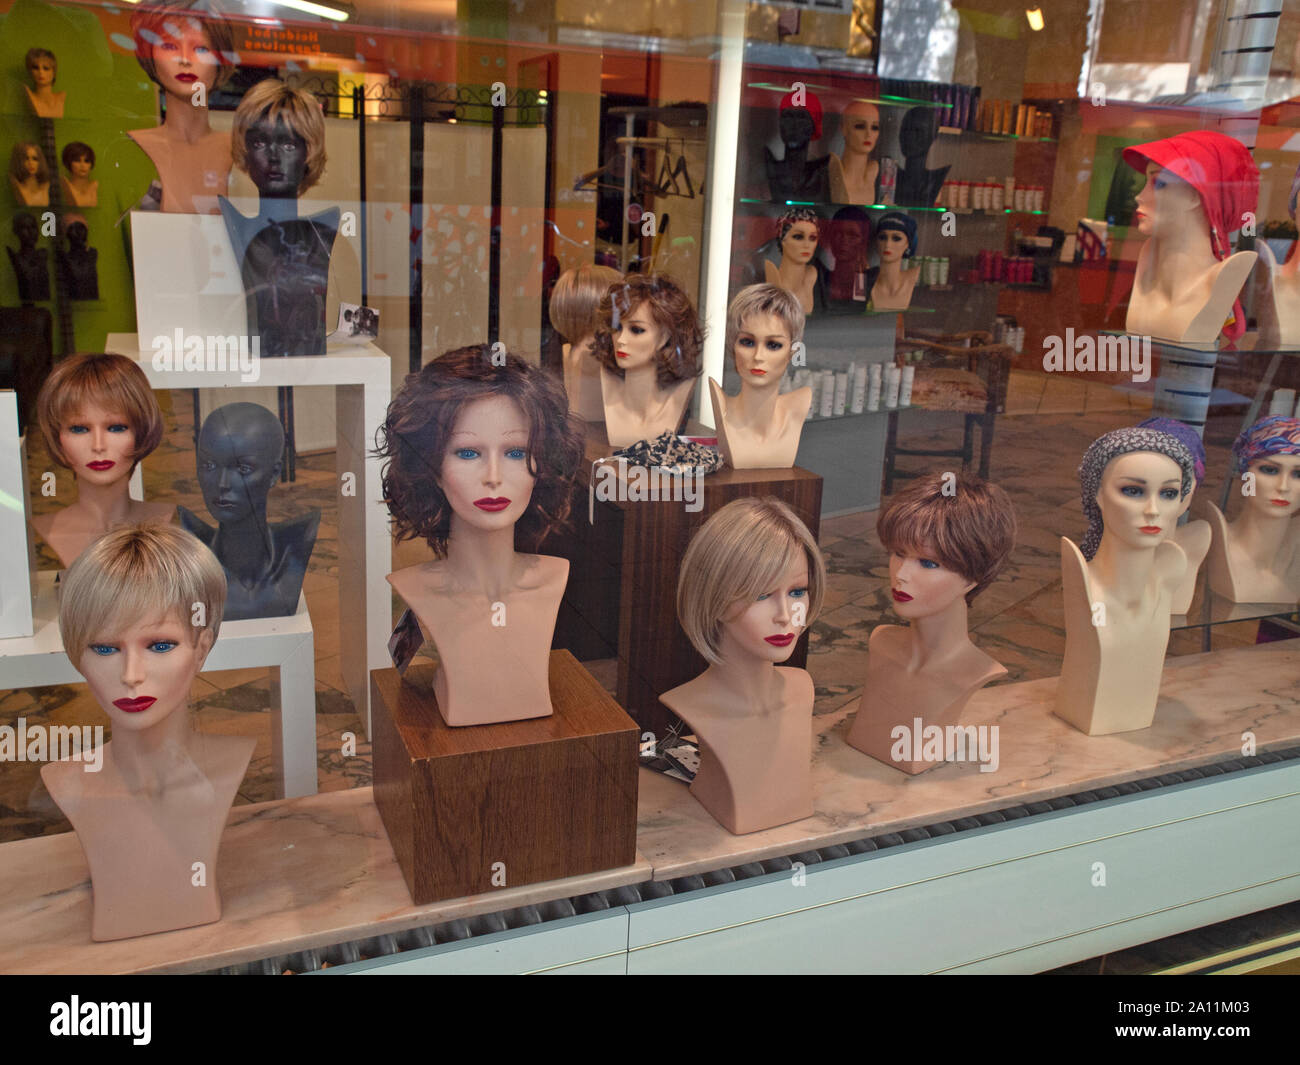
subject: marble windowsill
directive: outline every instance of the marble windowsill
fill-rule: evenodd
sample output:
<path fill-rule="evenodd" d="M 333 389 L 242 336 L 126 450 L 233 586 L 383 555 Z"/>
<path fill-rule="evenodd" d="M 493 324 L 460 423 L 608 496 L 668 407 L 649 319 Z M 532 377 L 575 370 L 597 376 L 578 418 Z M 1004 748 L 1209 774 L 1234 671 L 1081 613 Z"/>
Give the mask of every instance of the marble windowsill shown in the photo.
<path fill-rule="evenodd" d="M 972 700 L 962 724 L 999 725 L 999 770 L 982 774 L 974 764 L 944 765 L 910 778 L 848 747 L 843 738 L 854 702 L 815 719 L 814 796 L 818 813 L 804 821 L 740 837 L 727 834 L 695 801 L 684 784 L 646 770 L 640 773 L 638 861 L 627 868 L 413 907 L 368 787 L 234 808 L 223 839 L 218 874 L 225 913 L 215 924 L 111 943 L 89 941 L 91 894 L 85 861 L 75 835 L 67 833 L 4 844 L 0 873 L 0 972 L 195 972 L 614 887 L 698 873 L 1239 757 L 1243 732 L 1254 732 L 1259 753 L 1300 743 L 1300 649 L 1287 642 L 1169 659 L 1154 725 L 1148 730 L 1090 739 L 1050 714 L 1056 678 L 986 688 Z"/>

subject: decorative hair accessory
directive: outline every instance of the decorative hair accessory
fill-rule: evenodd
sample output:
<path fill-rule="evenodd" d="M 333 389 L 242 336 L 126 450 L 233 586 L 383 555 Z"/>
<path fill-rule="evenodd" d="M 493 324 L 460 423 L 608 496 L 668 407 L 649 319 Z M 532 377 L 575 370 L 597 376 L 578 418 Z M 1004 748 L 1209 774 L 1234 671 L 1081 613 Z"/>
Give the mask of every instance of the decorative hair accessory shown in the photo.
<path fill-rule="evenodd" d="M 800 207 L 787 209 L 778 219 L 779 241 L 782 241 L 797 222 L 810 222 L 820 230 L 820 219 L 816 212 L 808 208 Z"/>
<path fill-rule="evenodd" d="M 1246 471 L 1251 464 L 1259 459 L 1274 455 L 1300 455 L 1300 420 L 1280 415 L 1275 415 L 1259 420 L 1245 430 L 1233 441 L 1232 450 L 1237 462 L 1239 471 Z"/>
<path fill-rule="evenodd" d="M 877 238 L 881 232 L 894 231 L 902 233 L 906 236 L 908 243 L 906 258 L 914 257 L 917 249 L 917 225 L 914 219 L 902 212 L 891 211 L 884 214 L 877 223 L 875 227 L 875 234 Z"/>

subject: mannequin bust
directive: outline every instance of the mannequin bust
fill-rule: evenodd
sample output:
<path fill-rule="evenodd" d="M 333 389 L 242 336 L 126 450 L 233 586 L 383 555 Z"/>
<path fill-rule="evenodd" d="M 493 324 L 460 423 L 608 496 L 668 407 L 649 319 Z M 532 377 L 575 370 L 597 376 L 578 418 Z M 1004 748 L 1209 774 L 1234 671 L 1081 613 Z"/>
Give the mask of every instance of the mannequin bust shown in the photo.
<path fill-rule="evenodd" d="M 859 205 L 876 203 L 876 189 L 880 163 L 870 158 L 879 140 L 881 128 L 879 112 L 875 105 L 861 100 L 854 100 L 842 111 L 841 130 L 846 144 L 843 158 L 832 153 L 829 157 L 829 178 L 832 201 L 836 203 Z"/>
<path fill-rule="evenodd" d="M 1293 251 L 1286 263 L 1278 264 L 1266 240 L 1258 240 L 1255 245 L 1263 268 L 1259 274 L 1260 298 L 1256 302 L 1259 324 L 1259 338 L 1256 350 L 1294 350 L 1300 347 L 1300 255 Z M 1300 195 L 1300 167 L 1298 167 L 1289 193 L 1288 210 L 1291 221 L 1296 222 L 1297 200 Z"/>
<path fill-rule="evenodd" d="M 1213 533 L 1209 572 L 1210 588 L 1233 602 L 1294 603 L 1300 600 L 1300 527 L 1293 519 L 1300 506 L 1300 420 L 1274 415 L 1257 422 L 1239 435 L 1232 447 L 1241 476 L 1242 510 L 1230 524 L 1214 504 L 1208 502 L 1205 508 Z"/>
<path fill-rule="evenodd" d="M 802 819 L 814 813 L 811 781 L 813 682 L 806 670 L 777 666 L 789 658 L 801 633 L 815 620 L 821 608 L 825 583 L 824 561 L 811 534 L 790 508 L 776 499 L 747 497 L 731 502 L 712 515 L 694 535 L 683 558 L 678 581 L 677 608 L 680 624 L 696 649 L 710 664 L 700 676 L 659 696 L 662 703 L 685 720 L 699 740 L 700 764 L 690 792 L 727 831 L 738 836 Z"/>
<path fill-rule="evenodd" d="M 1165 529 L 1164 538 L 1177 543 L 1187 557 L 1187 571 L 1173 593 L 1171 611 L 1173 615 L 1185 615 L 1189 609 L 1195 592 L 1199 570 L 1209 551 L 1212 537 L 1210 524 L 1206 521 L 1193 520 Z M 1154 429 L 1176 437 L 1186 446 L 1193 458 L 1194 485 L 1192 489 L 1184 499 L 1179 516 L 1180 520 L 1187 513 L 1204 478 L 1206 466 L 1206 453 L 1200 437 L 1192 427 L 1173 419 L 1158 417 L 1144 420 L 1138 427 Z"/>
<path fill-rule="evenodd" d="M 13 234 L 19 240 L 19 249 L 6 248 L 16 276 L 20 300 L 25 304 L 51 299 L 50 291 L 47 249 L 37 247 L 39 228 L 37 221 L 30 213 L 19 211 L 14 214 L 12 225 Z"/>
<path fill-rule="evenodd" d="M 61 186 L 66 204 L 77 207 L 94 207 L 98 205 L 98 181 L 91 177 L 96 158 L 93 148 L 82 142 L 75 141 L 67 144 L 62 150 L 61 159 L 67 173 L 61 177 Z"/>
<path fill-rule="evenodd" d="M 805 387 L 783 394 L 778 390 L 791 360 L 793 344 L 803 339 L 804 312 L 797 298 L 786 290 L 770 285 L 753 285 L 742 290 L 731 303 L 727 319 L 727 348 L 731 351 L 741 382 L 739 395 L 728 398 L 717 381 L 710 379 L 709 386 L 719 446 L 728 464 L 736 469 L 793 467 L 802 430 L 812 400 L 811 388 Z"/>
<path fill-rule="evenodd" d="M 698 373 L 703 332 L 692 304 L 677 283 L 665 275 L 629 274 L 600 298 L 600 324 L 594 343 L 595 356 L 603 368 L 601 376 L 603 406 L 609 445 L 618 448 L 656 438 L 666 430 L 677 432 L 683 423 Z"/>
<path fill-rule="evenodd" d="M 26 206 L 48 206 L 50 176 L 49 167 L 39 146 L 31 142 L 19 142 L 12 148 L 9 176 L 10 184 L 17 202 Z"/>
<path fill-rule="evenodd" d="M 830 300 L 839 301 L 867 301 L 868 295 L 864 281 L 869 268 L 868 254 L 871 243 L 871 226 L 867 213 L 859 207 L 847 206 L 838 210 L 829 223 L 828 243 L 835 262 L 828 283 Z"/>
<path fill-rule="evenodd" d="M 62 217 L 60 222 L 68 242 L 67 250 L 60 248 L 56 250 L 63 284 L 68 297 L 75 300 L 97 300 L 99 296 L 97 269 L 98 249 L 88 247 L 89 231 L 85 219 L 79 215 L 68 214 Z"/>
<path fill-rule="evenodd" d="M 569 562 L 562 558 L 516 552 L 516 533 L 533 544 L 567 519 L 570 496 L 584 451 L 579 422 L 570 418 L 562 386 L 549 375 L 507 352 L 504 365 L 495 365 L 493 349 L 484 345 L 452 350 L 407 377 L 379 432 L 379 454 L 387 458 L 382 488 L 397 539 L 423 538 L 434 552 L 434 560 L 395 571 L 387 578 L 437 647 L 440 662 L 433 688 L 442 717 L 451 726 L 489 724 L 551 715 L 548 659 L 559 606 L 567 582 Z"/>
<path fill-rule="evenodd" d="M 69 656 L 112 724 L 112 740 L 103 746 L 101 770 L 91 773 L 82 762 L 62 761 L 46 764 L 40 774 L 52 798 L 72 823 L 89 864 L 93 894 L 92 940 L 107 941 L 215 922 L 222 916 L 217 886 L 217 859 L 222 831 L 255 745 L 254 738 L 200 733 L 193 729 L 187 708 L 191 686 L 217 636 L 223 616 L 224 584 L 220 567 L 204 545 L 176 526 L 143 524 L 112 531 L 95 542 L 69 569 L 60 599 L 59 627 Z M 199 606 L 207 625 L 196 625 Z"/>
<path fill-rule="evenodd" d="M 127 132 L 156 167 L 162 189 L 161 210 L 168 213 L 216 214 L 218 210 L 217 196 L 225 195 L 232 163 L 230 134 L 210 129 L 208 96 L 233 73 L 236 57 L 231 26 L 215 13 L 197 11 L 196 0 L 163 0 L 142 6 L 132 13 L 131 24 L 137 60 L 147 76 L 163 90 L 164 116 L 160 126 Z"/>
<path fill-rule="evenodd" d="M 905 113 L 899 133 L 899 144 L 905 162 L 898 175 L 896 201 L 901 206 L 931 207 L 935 204 L 950 167 L 946 166 L 931 170 L 926 167 L 928 155 L 937 133 L 935 109 L 924 107 L 913 107 Z"/>
<path fill-rule="evenodd" d="M 240 214 L 224 196 L 218 199 L 242 274 L 250 331 L 259 336 L 262 356 L 325 354 L 326 302 L 330 257 L 341 214 L 336 206 L 307 219 L 298 218 L 297 198 L 319 181 L 326 163 L 324 121 L 320 106 L 310 93 L 292 88 L 273 78 L 258 83 L 239 102 L 231 134 L 235 166 L 247 173 L 259 190 L 259 213 L 251 219 Z"/>
<path fill-rule="evenodd" d="M 27 51 L 24 64 L 33 85 L 25 87 L 29 102 L 36 116 L 43 119 L 63 119 L 66 92 L 54 91 L 53 86 L 57 76 L 57 59 L 52 51 L 34 46 Z"/>
<path fill-rule="evenodd" d="M 1054 712 L 1081 731 L 1093 736 L 1142 729 L 1151 725 L 1156 708 L 1169 635 L 1172 597 L 1188 566 L 1183 550 L 1165 534 L 1176 522 L 1194 479 L 1192 455 L 1178 438 L 1151 429 L 1131 428 L 1109 432 L 1089 446 L 1079 470 L 1084 510 L 1090 524 L 1081 549 L 1065 537 L 1061 547 L 1066 646 Z"/>
<path fill-rule="evenodd" d="M 297 611 L 301 587 L 316 539 L 320 518 L 320 509 L 312 509 L 303 517 L 275 524 L 267 522 L 268 494 L 280 476 L 286 436 L 276 416 L 259 404 L 240 402 L 214 409 L 203 422 L 196 449 L 197 475 L 208 511 L 218 522 L 214 529 L 186 507 L 177 507 L 182 527 L 202 541 L 222 564 L 227 586 L 225 615 L 228 620 L 291 615 Z"/>
<path fill-rule="evenodd" d="M 1231 254 L 1230 233 L 1242 225 L 1244 214 L 1255 211 L 1260 175 L 1246 148 L 1234 139 L 1214 131 L 1196 131 L 1124 149 L 1124 160 L 1148 178 L 1137 199 L 1137 225 L 1147 239 L 1140 252 L 1125 325 L 1127 332 L 1192 345 L 1213 345 L 1221 331 L 1232 340 L 1245 332 L 1245 315 L 1237 298 L 1257 258 L 1255 251 Z"/>
<path fill-rule="evenodd" d="M 819 97 L 806 89 L 798 89 L 785 95 L 779 105 L 779 134 L 784 150 L 783 159 L 777 159 L 769 148 L 764 147 L 765 167 L 771 199 L 780 203 L 792 200 L 822 203 L 829 199 L 828 158 L 808 159 L 810 142 L 821 139 L 823 127 L 823 110 Z"/>
<path fill-rule="evenodd" d="M 769 259 L 764 260 L 765 279 L 768 284 L 786 289 L 799 299 L 805 314 L 811 314 L 819 303 L 820 272 L 814 258 L 820 238 L 820 223 L 818 215 L 809 208 L 790 208 L 778 220 L 780 256 L 780 265 L 775 264 Z"/>
<path fill-rule="evenodd" d="M 863 694 L 846 740 L 851 746 L 908 774 L 919 773 L 935 764 L 915 758 L 903 760 L 894 757 L 899 726 L 913 731 L 915 718 L 942 728 L 956 724 L 970 697 L 983 686 L 1006 675 L 1007 670 L 970 640 L 967 620 L 969 603 L 1001 572 L 1015 544 L 1017 526 L 1014 508 L 1003 489 L 974 477 L 958 475 L 955 483 L 938 473 L 918 480 L 892 498 L 878 518 L 877 534 L 890 555 L 890 582 L 895 611 L 909 626 L 879 625 L 872 631 Z M 909 747 L 920 749 L 919 734 Z"/>
<path fill-rule="evenodd" d="M 875 237 L 879 266 L 868 272 L 867 283 L 871 309 L 879 311 L 904 310 L 908 309 L 920 270 L 905 267 L 905 261 L 914 257 L 917 249 L 917 225 L 911 217 L 901 212 L 892 211 L 884 213 L 877 223 Z"/>
<path fill-rule="evenodd" d="M 600 303 L 602 296 L 624 276 L 616 270 L 601 265 L 586 265 L 564 272 L 557 281 L 550 297 L 549 311 L 552 324 L 566 341 L 563 352 L 563 374 L 570 410 L 586 422 L 602 422 L 605 417 L 601 387 L 601 365 L 594 356 L 595 333 L 601 324 Z"/>
<path fill-rule="evenodd" d="M 134 361 L 117 354 L 84 354 L 65 357 L 48 376 L 37 397 L 37 420 L 51 458 L 59 465 L 73 471 L 77 484 L 77 499 L 54 513 L 33 516 L 30 524 L 58 556 L 64 566 L 69 566 L 91 542 L 116 526 L 130 523 L 170 521 L 175 509 L 172 505 L 134 501 L 128 495 L 129 481 L 136 464 L 153 451 L 163 436 L 163 417 L 143 371 Z"/>

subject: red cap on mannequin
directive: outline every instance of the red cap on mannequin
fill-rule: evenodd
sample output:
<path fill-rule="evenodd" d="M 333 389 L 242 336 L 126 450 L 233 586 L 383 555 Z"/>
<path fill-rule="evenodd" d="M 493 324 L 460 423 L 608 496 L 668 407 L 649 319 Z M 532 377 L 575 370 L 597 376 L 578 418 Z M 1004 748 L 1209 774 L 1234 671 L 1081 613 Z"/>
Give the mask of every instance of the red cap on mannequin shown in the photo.
<path fill-rule="evenodd" d="M 783 111 L 795 107 L 802 107 L 807 110 L 814 123 L 813 140 L 817 140 L 821 138 L 823 130 L 823 108 L 817 95 L 806 89 L 798 89 L 786 94 L 782 99 L 778 110 Z M 796 91 L 801 95 L 801 102 L 795 103 Z"/>

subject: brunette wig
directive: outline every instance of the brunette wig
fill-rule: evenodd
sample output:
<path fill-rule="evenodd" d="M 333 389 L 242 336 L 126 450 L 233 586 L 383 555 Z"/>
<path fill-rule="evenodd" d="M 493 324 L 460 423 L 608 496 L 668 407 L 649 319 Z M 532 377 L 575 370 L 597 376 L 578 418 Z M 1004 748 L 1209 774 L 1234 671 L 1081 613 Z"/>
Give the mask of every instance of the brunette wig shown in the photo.
<path fill-rule="evenodd" d="M 593 353 L 602 366 L 622 377 L 625 371 L 618 364 L 612 332 L 619 327 L 620 320 L 644 304 L 664 337 L 657 355 L 657 381 L 662 388 L 699 375 L 704 332 L 694 307 L 684 291 L 667 275 L 628 274 L 620 284 L 613 284 L 602 298 L 600 304 L 601 327 L 596 330 Z"/>
<path fill-rule="evenodd" d="M 500 395 L 513 399 L 529 424 L 528 471 L 536 478 L 530 504 L 515 530 L 532 549 L 553 529 L 567 522 L 572 491 L 583 455 L 583 432 L 569 414 L 567 398 L 558 380 L 513 354 L 505 352 L 503 365 L 495 364 L 492 346 L 484 344 L 451 350 L 408 376 L 389 407 L 385 421 L 378 431 L 377 455 L 388 459 L 382 473 L 382 490 L 397 540 L 424 539 L 438 558 L 445 558 L 453 511 L 437 480 L 462 408 L 474 400 Z"/>

